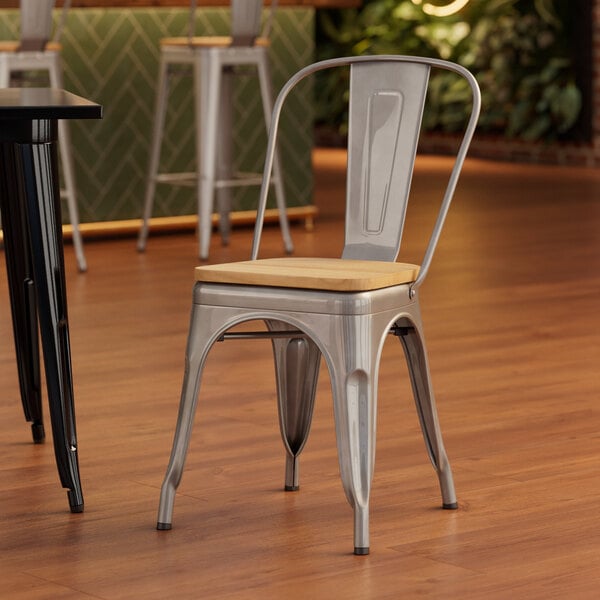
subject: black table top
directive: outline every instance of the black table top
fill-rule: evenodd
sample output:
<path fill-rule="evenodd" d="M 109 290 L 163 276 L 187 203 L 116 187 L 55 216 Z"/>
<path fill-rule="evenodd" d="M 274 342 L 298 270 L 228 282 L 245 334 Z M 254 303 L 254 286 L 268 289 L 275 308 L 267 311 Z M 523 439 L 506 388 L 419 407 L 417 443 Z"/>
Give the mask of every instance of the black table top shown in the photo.
<path fill-rule="evenodd" d="M 97 119 L 102 118 L 102 106 L 61 89 L 41 88 L 5 88 L 0 90 L 0 119 L 5 120 L 70 119 Z"/>

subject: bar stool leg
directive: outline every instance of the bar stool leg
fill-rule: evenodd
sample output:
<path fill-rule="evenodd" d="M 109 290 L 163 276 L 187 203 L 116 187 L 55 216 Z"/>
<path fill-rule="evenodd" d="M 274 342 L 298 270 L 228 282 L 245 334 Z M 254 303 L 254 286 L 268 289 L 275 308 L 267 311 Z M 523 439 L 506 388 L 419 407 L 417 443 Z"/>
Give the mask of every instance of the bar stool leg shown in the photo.
<path fill-rule="evenodd" d="M 194 63 L 194 80 L 200 82 L 200 93 L 196 95 L 196 113 L 199 117 L 199 126 L 196 131 L 198 170 L 198 211 L 199 257 L 203 260 L 208 259 L 212 224 L 212 217 L 214 198 L 216 163 L 217 133 L 217 125 L 219 105 L 221 94 L 221 76 L 222 68 L 219 60 L 209 52 L 199 52 L 200 60 Z"/>
<path fill-rule="evenodd" d="M 218 141 L 217 148 L 218 158 L 216 172 L 217 181 L 229 181 L 233 179 L 232 149 L 233 143 L 233 127 L 232 122 L 234 73 L 232 68 L 224 67 L 221 73 L 221 100 L 218 110 Z M 219 229 L 223 245 L 228 245 L 231 231 L 231 224 L 230 215 L 232 208 L 232 190 L 230 186 L 216 188 L 216 194 L 217 206 L 219 214 Z"/>
<path fill-rule="evenodd" d="M 143 252 L 146 247 L 149 230 L 149 221 L 151 217 L 156 187 L 156 179 L 158 172 L 160 158 L 161 144 L 163 138 L 169 86 L 168 64 L 164 57 L 161 55 L 159 67 L 159 78 L 155 106 L 155 110 L 150 159 L 146 188 L 142 224 L 138 236 L 137 247 L 138 251 Z"/>
<path fill-rule="evenodd" d="M 6 61 L 5 57 L 0 57 L 0 88 L 5 88 L 9 87 L 10 79 L 10 75 L 9 68 Z"/>
<path fill-rule="evenodd" d="M 78 209 L 76 199 L 74 168 L 71 150 L 70 132 L 68 123 L 64 121 L 59 121 L 58 128 L 59 148 L 65 181 L 65 189 L 64 194 L 66 198 L 70 222 L 72 229 L 72 236 L 79 272 L 87 272 L 87 263 L 83 248 L 83 243 L 80 231 Z M 58 89 L 62 88 L 59 84 Z"/>
<path fill-rule="evenodd" d="M 76 199 L 76 192 L 74 168 L 73 160 L 71 150 L 71 144 L 69 128 L 68 124 L 63 121 L 59 121 L 58 129 L 59 147 L 64 178 L 64 189 L 63 194 L 67 201 L 68 212 L 72 230 L 72 236 L 78 267 L 81 273 L 87 271 L 87 264 L 83 248 L 83 244 L 80 231 L 78 209 Z M 61 68 L 59 64 L 59 56 L 57 53 L 49 69 L 49 76 L 51 86 L 58 89 L 64 88 Z"/>

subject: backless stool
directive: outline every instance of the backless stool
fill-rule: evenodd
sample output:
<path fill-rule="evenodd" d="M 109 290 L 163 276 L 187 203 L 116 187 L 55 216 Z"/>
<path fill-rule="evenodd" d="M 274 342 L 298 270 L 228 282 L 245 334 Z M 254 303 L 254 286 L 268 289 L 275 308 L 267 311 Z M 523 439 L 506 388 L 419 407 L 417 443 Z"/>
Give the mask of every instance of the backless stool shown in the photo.
<path fill-rule="evenodd" d="M 64 0 L 61 16 L 51 40 L 52 16 L 55 0 L 20 0 L 20 40 L 0 41 L 0 88 L 21 87 L 27 74 L 42 71 L 48 74 L 50 87 L 61 90 L 64 86 L 59 41 L 64 25 L 71 0 Z M 79 270 L 84 273 L 87 268 L 79 226 L 79 218 L 76 197 L 74 168 L 68 124 L 64 121 L 58 121 L 59 149 L 65 185 L 61 191 L 61 198 L 66 198 L 70 224 L 72 228 L 72 238 Z"/>
<path fill-rule="evenodd" d="M 268 59 L 268 36 L 277 1 L 273 0 L 263 33 L 258 38 L 263 0 L 231 0 L 231 36 L 194 36 L 196 0 L 190 2 L 190 24 L 188 37 L 165 38 L 160 41 L 159 76 L 149 168 L 142 223 L 138 239 L 138 251 L 145 250 L 157 183 L 196 186 L 199 242 L 199 255 L 201 259 L 208 259 L 214 199 L 217 191 L 220 230 L 224 245 L 228 243 L 230 228 L 231 188 L 239 186 L 260 186 L 262 179 L 260 174 L 233 174 L 231 155 L 232 128 L 231 119 L 231 98 L 232 78 L 237 67 L 255 66 L 258 75 L 265 125 L 269 129 L 272 107 L 272 95 Z M 182 64 L 192 68 L 196 122 L 196 172 L 158 173 L 170 79 Z M 273 183 L 286 252 L 293 251 L 285 209 L 285 200 L 278 159 L 275 158 Z"/>

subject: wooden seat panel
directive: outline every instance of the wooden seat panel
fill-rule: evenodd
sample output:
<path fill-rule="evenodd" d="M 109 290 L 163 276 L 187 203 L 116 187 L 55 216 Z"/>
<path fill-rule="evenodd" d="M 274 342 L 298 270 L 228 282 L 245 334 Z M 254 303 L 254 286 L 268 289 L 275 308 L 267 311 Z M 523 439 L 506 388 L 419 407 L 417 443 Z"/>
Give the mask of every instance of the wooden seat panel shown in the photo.
<path fill-rule="evenodd" d="M 414 264 L 360 260 L 353 260 L 329 258 L 309 258 L 283 257 L 196 267 L 195 273 L 196 281 L 216 283 L 252 285 L 274 287 L 283 287 L 348 292 L 366 291 L 410 283 L 416 280 L 420 267 Z"/>

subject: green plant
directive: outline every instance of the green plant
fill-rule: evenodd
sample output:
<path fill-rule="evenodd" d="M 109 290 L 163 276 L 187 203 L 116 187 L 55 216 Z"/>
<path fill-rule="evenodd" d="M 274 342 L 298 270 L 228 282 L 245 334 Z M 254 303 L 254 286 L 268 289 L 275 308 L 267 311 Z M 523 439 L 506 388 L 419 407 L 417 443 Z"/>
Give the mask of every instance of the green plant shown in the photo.
<path fill-rule="evenodd" d="M 581 110 L 582 96 L 576 84 L 570 46 L 569 9 L 567 3 L 555 3 L 551 0 L 472 0 L 458 13 L 445 17 L 436 17 L 424 12 L 422 3 L 411 0 L 367 0 L 361 10 L 322 11 L 319 18 L 318 52 L 321 59 L 344 55 L 384 54 L 416 54 L 453 60 L 469 68 L 476 76 L 482 88 L 483 106 L 479 127 L 481 131 L 528 140 L 551 140 L 566 136 L 577 120 Z M 451 132 L 462 126 L 465 117 L 461 109 L 467 89 L 447 75 L 432 78 L 430 91 L 433 104 L 425 118 L 425 129 Z M 332 113 L 318 112 L 320 119 L 344 132 L 346 115 L 343 101 L 339 101 Z M 317 99 L 318 105 L 329 107 L 341 82 L 335 79 L 321 82 Z"/>

